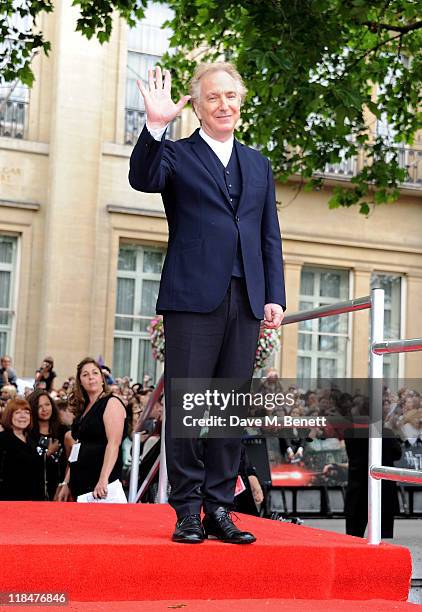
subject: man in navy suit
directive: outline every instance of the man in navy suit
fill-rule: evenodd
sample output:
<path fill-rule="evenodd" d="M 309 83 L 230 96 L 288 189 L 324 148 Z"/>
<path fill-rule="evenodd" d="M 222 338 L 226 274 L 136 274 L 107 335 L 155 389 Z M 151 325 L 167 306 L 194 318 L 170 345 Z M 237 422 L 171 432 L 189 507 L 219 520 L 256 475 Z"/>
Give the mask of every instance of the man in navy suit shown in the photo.
<path fill-rule="evenodd" d="M 171 101 L 171 74 L 158 68 L 148 74 L 149 88 L 137 83 L 145 102 L 147 121 L 131 156 L 129 179 L 131 186 L 141 192 L 161 192 L 169 228 L 168 249 L 162 273 L 157 309 L 164 317 L 165 338 L 166 444 L 167 465 L 171 491 L 169 502 L 176 511 L 177 519 L 173 541 L 198 544 L 210 535 L 230 543 L 250 543 L 256 540 L 251 533 L 239 530 L 233 523 L 229 511 L 232 507 L 241 451 L 241 439 L 182 439 L 171 435 L 172 419 L 170 384 L 173 378 L 224 378 L 251 380 L 261 319 L 268 328 L 278 329 L 284 316 L 285 298 L 281 241 L 275 198 L 275 188 L 269 161 L 257 151 L 244 146 L 233 137 L 246 89 L 239 74 L 232 64 L 217 62 L 198 66 L 191 82 L 190 96 L 183 96 L 177 104 Z M 190 98 L 201 126 L 188 138 L 172 142 L 164 139 L 166 127 L 180 112 Z M 201 508 L 206 514 L 201 524 Z"/>

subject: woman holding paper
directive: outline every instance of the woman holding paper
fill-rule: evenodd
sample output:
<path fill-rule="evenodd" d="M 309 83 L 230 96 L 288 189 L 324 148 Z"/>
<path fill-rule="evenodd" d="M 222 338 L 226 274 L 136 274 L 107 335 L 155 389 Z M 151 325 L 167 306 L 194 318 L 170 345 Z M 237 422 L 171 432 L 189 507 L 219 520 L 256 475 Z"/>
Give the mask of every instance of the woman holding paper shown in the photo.
<path fill-rule="evenodd" d="M 92 501 L 106 499 L 112 483 L 113 492 L 121 490 L 122 495 L 120 501 L 123 501 L 124 494 L 119 481 L 122 470 L 122 440 L 126 433 L 126 409 L 120 399 L 108 392 L 104 376 L 98 363 L 93 358 L 86 358 L 77 365 L 74 395 L 74 401 L 78 414 L 73 424 L 71 433 L 73 442 L 69 458 L 69 467 L 58 497 L 58 501 L 66 501 L 69 495 L 69 489 L 74 499 L 92 492 Z M 87 501 L 86 497 L 79 500 Z"/>

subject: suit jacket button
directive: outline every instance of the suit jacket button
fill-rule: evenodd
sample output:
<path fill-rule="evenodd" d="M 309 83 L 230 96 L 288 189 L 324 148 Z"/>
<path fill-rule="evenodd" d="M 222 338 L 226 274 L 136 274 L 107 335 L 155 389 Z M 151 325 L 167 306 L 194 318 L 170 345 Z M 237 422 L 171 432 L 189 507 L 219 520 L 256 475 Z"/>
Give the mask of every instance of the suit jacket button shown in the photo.
<path fill-rule="evenodd" d="M 239 216 L 236 216 L 236 222 L 239 222 L 240 220 Z"/>

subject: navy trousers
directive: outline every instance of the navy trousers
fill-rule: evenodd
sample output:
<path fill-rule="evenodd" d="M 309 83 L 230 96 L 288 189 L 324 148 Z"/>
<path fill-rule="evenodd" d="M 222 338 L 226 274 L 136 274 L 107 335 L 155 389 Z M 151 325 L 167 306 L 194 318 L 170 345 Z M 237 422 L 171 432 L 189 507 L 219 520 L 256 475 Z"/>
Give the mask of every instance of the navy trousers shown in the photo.
<path fill-rule="evenodd" d="M 252 379 L 255 354 L 259 332 L 260 321 L 254 317 L 250 307 L 244 278 L 233 277 L 223 301 L 217 309 L 208 313 L 199 313 L 168 311 L 164 313 L 165 349 L 166 443 L 167 468 L 171 491 L 169 502 L 179 517 L 189 514 L 199 514 L 202 508 L 208 513 L 220 506 L 232 507 L 234 498 L 234 490 L 239 467 L 241 448 L 241 439 L 213 439 L 177 438 L 172 435 L 172 416 L 170 383 L 172 378 L 234 378 L 248 380 Z"/>

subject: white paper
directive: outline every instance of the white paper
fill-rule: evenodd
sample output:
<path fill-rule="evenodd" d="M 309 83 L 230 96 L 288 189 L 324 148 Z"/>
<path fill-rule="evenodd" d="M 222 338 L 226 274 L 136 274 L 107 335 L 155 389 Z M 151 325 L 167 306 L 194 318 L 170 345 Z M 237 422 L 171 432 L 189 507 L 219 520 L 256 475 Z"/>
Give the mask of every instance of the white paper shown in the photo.
<path fill-rule="evenodd" d="M 75 462 L 77 461 L 80 449 L 81 443 L 74 443 L 72 447 L 71 452 L 68 459 L 69 462 Z"/>
<path fill-rule="evenodd" d="M 77 497 L 77 502 L 82 503 L 128 503 L 121 483 L 119 480 L 116 480 L 108 484 L 107 491 L 107 497 L 102 499 L 98 499 L 93 497 L 93 492 L 86 493 Z"/>

